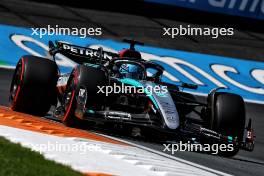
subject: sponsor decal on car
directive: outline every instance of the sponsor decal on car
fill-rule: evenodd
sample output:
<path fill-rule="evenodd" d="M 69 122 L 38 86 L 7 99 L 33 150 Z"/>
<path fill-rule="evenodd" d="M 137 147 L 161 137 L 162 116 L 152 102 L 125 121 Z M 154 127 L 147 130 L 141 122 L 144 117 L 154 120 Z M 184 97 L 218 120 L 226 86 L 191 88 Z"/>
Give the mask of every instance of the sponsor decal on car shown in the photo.
<path fill-rule="evenodd" d="M 98 50 L 93 50 L 95 49 L 81 47 L 67 44 L 65 43 L 58 43 L 62 46 L 61 47 L 64 51 L 68 51 L 69 53 L 74 54 L 81 56 L 93 58 L 91 57 L 100 57 L 100 52 L 99 54 Z M 102 52 L 102 55 L 103 59 L 111 59 L 114 57 L 110 55 L 106 52 Z"/>

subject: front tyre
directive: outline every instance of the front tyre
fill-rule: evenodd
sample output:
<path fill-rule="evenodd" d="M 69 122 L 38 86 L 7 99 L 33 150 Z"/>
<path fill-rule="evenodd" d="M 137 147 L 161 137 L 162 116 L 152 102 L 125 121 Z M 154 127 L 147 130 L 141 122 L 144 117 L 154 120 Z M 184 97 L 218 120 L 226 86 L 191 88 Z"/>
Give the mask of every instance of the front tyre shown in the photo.
<path fill-rule="evenodd" d="M 66 126 L 75 127 L 79 127 L 82 123 L 80 118 L 76 117 L 75 113 L 77 105 L 77 98 L 79 94 L 79 92 L 81 88 L 85 88 L 87 92 L 87 98 L 86 102 L 85 107 L 89 107 L 93 110 L 97 110 L 101 108 L 103 106 L 104 98 L 102 95 L 97 94 L 98 88 L 97 86 L 104 86 L 108 84 L 108 76 L 105 71 L 98 68 L 90 67 L 82 65 L 80 65 L 73 70 L 67 84 L 66 89 L 64 95 L 63 101 L 65 112 L 62 121 Z"/>
<path fill-rule="evenodd" d="M 228 93 L 216 93 L 215 98 L 213 115 L 212 113 L 211 118 L 210 128 L 215 131 L 226 136 L 232 136 L 233 138 L 236 137 L 239 142 L 242 141 L 244 132 L 245 124 L 245 105 L 242 97 L 236 94 Z M 240 145 L 235 145 L 233 151 L 228 151 L 222 152 L 219 154 L 225 156 L 229 157 L 233 156 L 237 154 L 239 150 Z"/>

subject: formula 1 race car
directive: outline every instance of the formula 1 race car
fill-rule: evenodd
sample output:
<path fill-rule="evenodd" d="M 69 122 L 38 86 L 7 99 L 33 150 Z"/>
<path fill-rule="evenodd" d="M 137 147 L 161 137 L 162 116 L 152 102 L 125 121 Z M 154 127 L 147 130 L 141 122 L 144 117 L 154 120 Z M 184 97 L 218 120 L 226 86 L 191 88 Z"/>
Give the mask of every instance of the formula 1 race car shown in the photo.
<path fill-rule="evenodd" d="M 221 154 L 228 156 L 233 156 L 241 149 L 252 151 L 254 147 L 254 137 L 253 130 L 251 126 L 251 119 L 246 126 L 245 110 L 245 105 L 242 97 L 236 94 L 218 91 L 223 88 L 215 88 L 208 94 L 207 103 L 197 101 L 195 96 L 189 93 L 183 92 L 180 88 L 196 89 L 198 85 L 183 83 L 180 85 L 166 83 L 161 80 L 164 68 L 156 63 L 142 59 L 140 52 L 135 50 L 135 44 L 142 45 L 144 44 L 131 40 L 124 40 L 130 44 L 130 48 L 122 50 L 118 53 L 109 52 L 105 51 L 101 48 L 95 49 L 77 46 L 66 43 L 58 42 L 49 42 L 49 51 L 51 59 L 27 55 L 22 57 L 19 61 L 16 67 L 10 89 L 10 101 L 12 110 L 40 116 L 45 116 L 54 107 L 51 115 L 62 121 L 65 125 L 75 127 L 84 121 L 91 122 L 95 124 L 106 124 L 116 126 L 121 126 L 135 135 L 142 135 L 143 132 L 148 130 L 157 132 L 161 136 L 168 136 L 179 140 L 188 141 L 195 143 L 206 143 L 233 144 L 235 148 L 231 151 L 227 151 Z M 55 63 L 58 55 L 68 58 L 77 64 L 70 73 L 64 74 L 60 74 L 59 66 Z"/>

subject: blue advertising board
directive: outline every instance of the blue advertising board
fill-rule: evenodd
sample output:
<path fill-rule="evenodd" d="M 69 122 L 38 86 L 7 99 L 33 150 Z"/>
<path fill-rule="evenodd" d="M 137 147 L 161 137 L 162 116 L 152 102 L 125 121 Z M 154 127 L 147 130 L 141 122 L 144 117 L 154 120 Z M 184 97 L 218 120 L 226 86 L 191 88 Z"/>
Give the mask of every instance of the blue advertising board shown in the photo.
<path fill-rule="evenodd" d="M 254 61 L 211 55 L 160 48 L 146 45 L 147 46 L 137 46 L 137 48 L 141 53 L 142 57 L 147 60 L 151 60 L 164 66 L 165 70 L 163 80 L 170 83 L 178 85 L 181 82 L 193 83 L 198 85 L 198 90 L 186 90 L 193 93 L 201 95 L 207 95 L 211 89 L 218 87 L 225 87 L 227 91 L 236 93 L 241 95 L 245 100 L 253 102 L 264 103 L 264 63 Z M 0 25 L 0 67 L 10 68 L 14 68 L 16 64 L 21 56 L 30 54 L 44 57 L 48 57 L 48 47 L 47 45 L 49 40 L 56 41 L 54 40 L 62 41 L 82 46 L 97 48 L 100 46 L 107 50 L 115 52 L 128 47 L 128 44 L 123 43 L 112 40 L 98 39 L 88 37 L 86 38 L 81 38 L 76 36 L 56 35 L 49 36 L 45 35 L 41 37 L 32 34 L 32 30 L 28 28 L 15 27 L 4 25 Z M 77 64 L 66 58 L 62 57 L 57 60 L 62 72 L 69 72 L 75 64 Z"/>
<path fill-rule="evenodd" d="M 214 12 L 227 14 L 239 16 L 249 17 L 251 18 L 264 19 L 264 1 L 262 0 L 145 0 L 145 2 L 149 2 L 163 4 L 183 7 L 200 10 L 211 12 Z"/>

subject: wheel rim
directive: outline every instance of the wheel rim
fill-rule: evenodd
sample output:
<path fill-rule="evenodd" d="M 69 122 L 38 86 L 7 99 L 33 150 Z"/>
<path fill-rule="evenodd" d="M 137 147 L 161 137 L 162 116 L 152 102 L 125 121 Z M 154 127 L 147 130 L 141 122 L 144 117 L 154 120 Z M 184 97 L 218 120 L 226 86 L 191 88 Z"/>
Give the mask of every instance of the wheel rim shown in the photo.
<path fill-rule="evenodd" d="M 68 89 L 66 92 L 65 99 L 65 108 L 66 112 L 69 107 L 71 103 L 72 97 L 73 99 L 74 89 L 74 81 L 73 78 Z"/>
<path fill-rule="evenodd" d="M 65 112 L 64 116 L 62 120 L 63 121 L 65 122 L 68 118 L 70 115 L 71 108 L 75 94 L 75 85 L 74 78 L 72 78 L 69 86 L 66 90 L 65 95 L 65 100 L 64 104 Z"/>
<path fill-rule="evenodd" d="M 10 96 L 11 108 L 14 108 L 20 89 L 22 81 L 24 69 L 23 66 L 24 68 L 24 63 L 23 58 L 18 64 L 17 68 L 13 77 L 13 79 L 11 85 L 10 92 Z"/>

